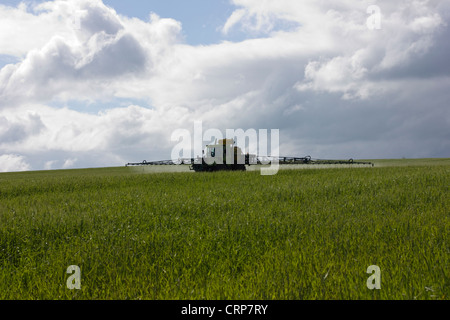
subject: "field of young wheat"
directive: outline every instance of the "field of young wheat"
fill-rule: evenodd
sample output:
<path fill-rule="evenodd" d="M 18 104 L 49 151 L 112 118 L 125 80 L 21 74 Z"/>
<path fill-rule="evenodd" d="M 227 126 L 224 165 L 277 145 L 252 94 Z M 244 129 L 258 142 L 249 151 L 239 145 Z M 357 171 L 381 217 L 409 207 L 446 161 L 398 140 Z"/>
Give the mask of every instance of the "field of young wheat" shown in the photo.
<path fill-rule="evenodd" d="M 448 160 L 402 164 L 402 160 L 390 166 L 380 161 L 374 168 L 326 168 L 318 170 L 281 170 L 276 176 L 261 176 L 258 171 L 201 173 L 185 172 L 143 172 L 129 168 L 120 168 L 0 174 L 0 300 L 47 299 L 146 299 L 190 299 L 269 299 L 295 300 L 304 299 L 449 299 L 450 164 Z M 79 266 L 80 289 L 69 288 L 68 266 Z M 366 272 L 369 266 L 379 266 L 379 289 L 369 289 L 367 283 L 371 274 Z"/>

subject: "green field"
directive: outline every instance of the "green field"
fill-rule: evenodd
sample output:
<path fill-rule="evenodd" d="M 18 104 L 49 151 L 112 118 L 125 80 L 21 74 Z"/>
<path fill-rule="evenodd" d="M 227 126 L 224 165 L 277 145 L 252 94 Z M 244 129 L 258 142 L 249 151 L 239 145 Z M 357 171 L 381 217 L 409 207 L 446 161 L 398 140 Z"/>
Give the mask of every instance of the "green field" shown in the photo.
<path fill-rule="evenodd" d="M 102 299 L 194 299 L 283 299 L 449 299 L 450 159 L 376 160 L 374 168 L 325 168 L 318 170 L 282 170 L 275 176 L 261 176 L 258 171 L 204 173 L 182 172 L 154 172 L 148 168 L 119 168 L 0 174 L 0 299 Z M 65 272 L 70 264 L 81 267 L 81 290 L 69 290 L 66 285 L 69 275 Z M 366 283 L 370 275 L 366 271 L 372 264 L 381 268 L 381 290 L 368 290 Z"/>

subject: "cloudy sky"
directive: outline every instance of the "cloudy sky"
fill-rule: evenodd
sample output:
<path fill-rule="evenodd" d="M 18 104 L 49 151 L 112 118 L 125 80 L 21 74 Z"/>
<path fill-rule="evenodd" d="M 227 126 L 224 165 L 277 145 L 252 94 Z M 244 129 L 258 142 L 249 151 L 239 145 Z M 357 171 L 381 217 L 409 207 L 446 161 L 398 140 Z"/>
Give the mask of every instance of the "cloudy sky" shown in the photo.
<path fill-rule="evenodd" d="M 0 171 L 12 171 L 117 166 L 131 162 L 169 159 L 176 143 L 170 140 L 175 129 L 193 130 L 195 121 L 203 121 L 203 129 L 280 129 L 280 154 L 287 156 L 311 156 L 315 158 L 353 158 L 450 157 L 450 0 L 411 1 L 365 0 L 314 1 L 310 0 L 168 0 L 162 1 L 78 0 L 31 1 L 0 0 Z M 379 21 L 374 11 L 366 9 L 375 4 L 380 11 Z"/>

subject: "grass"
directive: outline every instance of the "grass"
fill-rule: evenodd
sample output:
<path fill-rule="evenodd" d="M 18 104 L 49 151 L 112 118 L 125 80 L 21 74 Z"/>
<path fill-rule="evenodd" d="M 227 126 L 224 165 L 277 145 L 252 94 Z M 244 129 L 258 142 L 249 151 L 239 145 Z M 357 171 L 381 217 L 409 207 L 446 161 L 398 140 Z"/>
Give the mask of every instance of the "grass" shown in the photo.
<path fill-rule="evenodd" d="M 262 176 L 257 172 L 178 173 L 162 172 L 147 174 L 132 168 L 119 168 L 0 174 L 0 299 L 62 299 L 195 299 L 293 299 L 449 299 L 449 187 L 450 167 L 445 159 L 438 161 L 419 160 L 415 163 L 379 161 L 374 168 L 328 168 L 320 170 L 282 170 L 275 176 Z M 66 270 L 71 264 L 81 267 L 81 290 L 68 290 L 65 284 L 69 276 Z M 381 290 L 369 290 L 366 285 L 369 275 L 365 272 L 371 264 L 381 267 Z"/>

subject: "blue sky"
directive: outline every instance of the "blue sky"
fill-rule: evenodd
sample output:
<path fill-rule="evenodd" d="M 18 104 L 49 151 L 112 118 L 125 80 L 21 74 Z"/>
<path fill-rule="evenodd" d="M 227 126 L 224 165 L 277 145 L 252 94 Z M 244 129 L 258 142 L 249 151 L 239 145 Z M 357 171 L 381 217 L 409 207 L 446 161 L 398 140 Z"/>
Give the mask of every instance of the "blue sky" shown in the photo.
<path fill-rule="evenodd" d="M 129 1 L 115 0 L 104 0 L 105 4 L 112 7 L 119 13 L 132 17 L 137 17 L 143 20 L 148 20 L 150 12 L 154 12 L 163 18 L 171 18 L 181 22 L 186 42 L 192 45 L 217 43 L 224 38 L 220 30 L 234 10 L 234 6 L 230 4 L 228 0 L 192 0 L 188 1 L 170 0 L 152 0 L 148 1 L 134 0 Z"/>
<path fill-rule="evenodd" d="M 183 27 L 183 33 L 186 42 L 192 45 L 205 45 L 219 42 L 223 40 L 236 41 L 244 38 L 245 35 L 237 32 L 228 36 L 224 36 L 220 30 L 234 10 L 235 6 L 231 4 L 229 0 L 191 0 L 187 1 L 171 0 L 104 0 L 103 3 L 108 6 L 112 7 L 119 13 L 131 17 L 136 17 L 147 22 L 151 11 L 157 14 L 162 18 L 171 18 L 181 22 Z M 0 4 L 11 6 L 17 6 L 20 2 L 31 3 L 39 3 L 44 1 L 34 0 L 36 1 L 6 0 L 2 0 Z"/>

